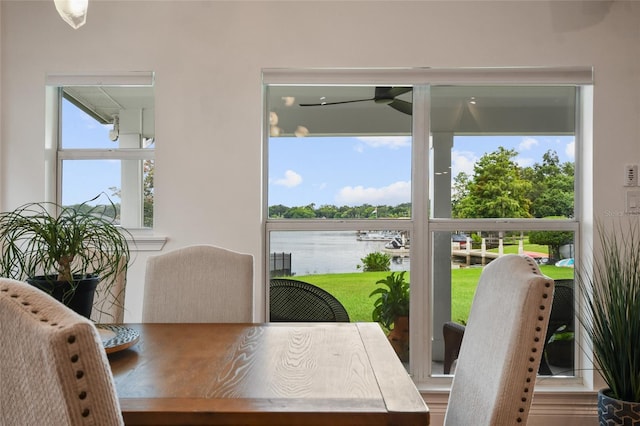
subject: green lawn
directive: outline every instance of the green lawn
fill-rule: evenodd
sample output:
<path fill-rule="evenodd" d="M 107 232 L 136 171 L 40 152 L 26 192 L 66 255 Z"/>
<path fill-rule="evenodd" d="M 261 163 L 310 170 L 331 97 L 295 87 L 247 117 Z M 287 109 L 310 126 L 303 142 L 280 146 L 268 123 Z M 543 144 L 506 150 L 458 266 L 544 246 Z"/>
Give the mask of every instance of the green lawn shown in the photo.
<path fill-rule="evenodd" d="M 369 298 L 369 294 L 377 287 L 376 281 L 384 278 L 391 272 L 358 272 L 354 273 L 296 276 L 292 278 L 312 283 L 326 290 L 337 298 L 346 308 L 352 321 L 371 321 L 371 314 L 373 307 L 373 298 Z M 466 322 L 473 296 L 482 268 L 479 267 L 452 269 L 452 320 L 459 322 Z M 540 266 L 542 273 L 554 279 L 572 279 L 574 270 L 569 268 L 560 268 L 553 266 Z M 528 248 L 526 249 L 533 251 L 542 251 Z M 407 273 L 406 277 L 410 282 L 410 277 Z"/>

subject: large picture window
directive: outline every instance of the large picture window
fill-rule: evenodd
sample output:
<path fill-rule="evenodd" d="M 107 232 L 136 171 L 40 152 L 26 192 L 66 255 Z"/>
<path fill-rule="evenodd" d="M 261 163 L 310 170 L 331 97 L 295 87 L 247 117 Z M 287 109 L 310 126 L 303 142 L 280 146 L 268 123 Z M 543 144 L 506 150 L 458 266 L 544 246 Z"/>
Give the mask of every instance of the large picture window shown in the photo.
<path fill-rule="evenodd" d="M 454 323 L 462 331 L 482 267 L 505 253 L 527 254 L 537 260 L 543 272 L 572 290 L 573 266 L 579 259 L 582 189 L 577 174 L 581 167 L 579 152 L 582 147 L 584 87 L 591 85 L 590 69 L 569 72 L 505 70 L 437 70 L 304 71 L 287 73 L 281 70 L 265 71 L 265 225 L 268 260 L 267 280 L 285 276 L 314 284 L 332 294 L 344 305 L 352 321 L 379 321 L 384 328 L 394 328 L 376 315 L 376 291 L 401 275 L 410 287 L 409 356 L 406 365 L 416 382 L 425 382 L 455 373 L 455 362 L 445 367 L 444 325 Z M 567 359 L 549 355 L 539 373 L 552 379 L 572 380 L 577 374 L 573 298 L 556 311 L 558 317 L 569 318 L 547 333 L 551 352 L 560 346 L 557 342 L 568 341 Z"/>

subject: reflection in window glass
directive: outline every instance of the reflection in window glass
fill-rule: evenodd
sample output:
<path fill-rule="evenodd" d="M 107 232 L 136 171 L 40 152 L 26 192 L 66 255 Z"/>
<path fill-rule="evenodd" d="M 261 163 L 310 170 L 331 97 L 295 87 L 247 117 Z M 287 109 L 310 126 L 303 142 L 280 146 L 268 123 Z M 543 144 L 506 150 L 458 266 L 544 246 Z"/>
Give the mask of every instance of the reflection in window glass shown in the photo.
<path fill-rule="evenodd" d="M 478 231 L 467 230 L 455 232 L 433 232 L 435 256 L 448 256 L 450 267 L 448 271 L 438 270 L 434 271 L 434 285 L 437 292 L 450 294 L 451 303 L 441 309 L 441 317 L 434 322 L 434 333 L 456 333 L 460 328 L 448 328 L 444 325 L 448 320 L 464 326 L 467 322 L 473 298 L 483 266 L 502 255 L 509 254 L 523 254 L 532 257 L 538 264 L 542 273 L 554 279 L 558 288 L 555 294 L 546 338 L 545 355 L 539 371 L 540 375 L 570 376 L 574 375 L 574 310 L 573 289 L 574 233 L 569 231 L 518 231 L 514 232 L 502 231 Z M 448 365 L 435 362 L 434 373 L 455 374 L 455 363 Z M 458 350 L 456 339 L 450 339 L 444 343 L 444 358 Z M 434 354 L 434 360 L 442 360 L 441 355 Z M 449 310 L 445 317 L 442 312 Z"/>
<path fill-rule="evenodd" d="M 349 219 L 410 217 L 411 185 L 411 87 L 400 88 L 396 101 L 384 103 L 374 102 L 371 98 L 383 89 L 369 86 L 314 87 L 310 86 L 271 86 L 269 90 L 270 114 L 268 206 L 270 218 L 307 218 Z M 398 102 L 410 109 L 400 111 L 393 107 Z"/>

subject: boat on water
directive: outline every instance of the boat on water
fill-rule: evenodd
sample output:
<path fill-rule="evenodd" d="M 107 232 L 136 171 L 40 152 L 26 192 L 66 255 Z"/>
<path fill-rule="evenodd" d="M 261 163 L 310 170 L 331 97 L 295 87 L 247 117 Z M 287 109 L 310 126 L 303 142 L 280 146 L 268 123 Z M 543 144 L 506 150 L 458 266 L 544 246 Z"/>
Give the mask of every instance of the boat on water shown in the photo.
<path fill-rule="evenodd" d="M 410 251 L 410 240 L 400 233 L 392 238 L 389 242 L 385 244 L 383 251 L 388 254 L 394 257 L 404 257 L 409 255 Z"/>
<path fill-rule="evenodd" d="M 390 241 L 399 235 L 397 232 L 389 231 L 360 231 L 357 235 L 357 241 Z"/>

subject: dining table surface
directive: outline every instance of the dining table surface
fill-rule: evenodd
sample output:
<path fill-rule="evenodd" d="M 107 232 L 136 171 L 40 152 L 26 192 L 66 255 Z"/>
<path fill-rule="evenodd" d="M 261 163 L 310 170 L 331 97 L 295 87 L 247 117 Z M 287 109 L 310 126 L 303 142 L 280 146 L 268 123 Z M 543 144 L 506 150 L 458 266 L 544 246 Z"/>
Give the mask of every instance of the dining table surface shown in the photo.
<path fill-rule="evenodd" d="M 429 425 L 429 410 L 406 370 L 377 323 L 169 323 L 122 324 L 139 333 L 139 340 L 127 349 L 107 354 L 126 425 L 193 425 L 197 424 L 337 426 L 342 425 Z"/>

